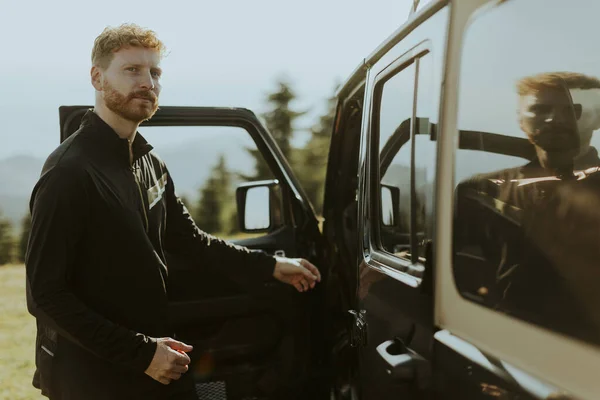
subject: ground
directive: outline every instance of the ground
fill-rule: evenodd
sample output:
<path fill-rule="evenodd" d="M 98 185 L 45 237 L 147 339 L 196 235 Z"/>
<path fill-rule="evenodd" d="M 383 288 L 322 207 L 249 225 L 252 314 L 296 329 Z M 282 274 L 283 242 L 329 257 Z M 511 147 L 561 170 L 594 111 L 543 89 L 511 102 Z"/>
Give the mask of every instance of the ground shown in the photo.
<path fill-rule="evenodd" d="M 35 319 L 27 311 L 25 297 L 25 270 L 23 265 L 12 265 L 10 266 L 0 266 L 0 400 L 42 400 L 47 398 L 40 395 L 40 392 L 31 385 L 31 380 L 34 368 Z"/>

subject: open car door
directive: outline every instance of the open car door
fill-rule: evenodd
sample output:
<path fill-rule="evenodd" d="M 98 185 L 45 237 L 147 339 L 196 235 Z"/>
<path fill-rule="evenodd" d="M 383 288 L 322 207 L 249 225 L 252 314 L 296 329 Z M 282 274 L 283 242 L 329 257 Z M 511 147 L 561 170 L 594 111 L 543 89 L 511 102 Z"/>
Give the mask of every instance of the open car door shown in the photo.
<path fill-rule="evenodd" d="M 152 118 L 141 125 L 139 131 L 169 166 L 178 193 L 185 192 L 184 201 L 201 229 L 252 249 L 275 255 L 306 258 L 318 266 L 321 262 L 320 235 L 314 212 L 277 144 L 251 111 L 237 108 L 161 107 Z M 322 297 L 321 285 L 306 293 L 299 293 L 292 287 L 273 280 L 264 283 L 261 289 L 251 293 L 237 286 L 216 268 L 201 267 L 176 254 L 168 254 L 170 311 L 170 320 L 179 339 L 194 346 L 190 371 L 195 378 L 199 398 L 229 399 L 286 397 L 291 398 L 318 398 L 319 385 L 309 385 L 311 365 L 316 363 L 323 337 L 318 328 L 321 324 L 320 306 Z M 75 132 L 89 106 L 61 106 L 60 111 L 61 142 Z M 225 173 L 227 163 L 233 167 Z M 189 198 L 199 193 L 198 200 Z"/>

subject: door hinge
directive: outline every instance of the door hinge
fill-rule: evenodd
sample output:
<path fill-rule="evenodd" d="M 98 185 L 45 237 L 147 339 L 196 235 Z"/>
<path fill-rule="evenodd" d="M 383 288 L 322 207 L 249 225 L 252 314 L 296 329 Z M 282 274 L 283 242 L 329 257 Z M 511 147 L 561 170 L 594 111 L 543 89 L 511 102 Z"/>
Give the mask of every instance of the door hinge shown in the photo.
<path fill-rule="evenodd" d="M 354 311 L 356 310 L 349 310 L 348 312 L 352 317 L 351 321 L 350 334 L 350 343 L 351 347 L 365 347 L 368 342 L 368 334 L 366 318 L 366 310 Z"/>

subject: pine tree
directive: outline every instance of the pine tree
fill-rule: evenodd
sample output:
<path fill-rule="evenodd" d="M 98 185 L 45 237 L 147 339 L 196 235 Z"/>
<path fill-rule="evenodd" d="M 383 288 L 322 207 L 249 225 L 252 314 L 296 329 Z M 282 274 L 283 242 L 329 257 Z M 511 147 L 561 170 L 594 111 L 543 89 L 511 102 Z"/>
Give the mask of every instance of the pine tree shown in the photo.
<path fill-rule="evenodd" d="M 200 190 L 200 197 L 194 215 L 194 219 L 199 228 L 210 233 L 220 233 L 229 231 L 230 219 L 227 214 L 231 209 L 230 203 L 234 201 L 231 185 L 232 177 L 227 167 L 224 155 L 220 155 L 217 163 L 213 168 L 209 177 L 206 182 Z"/>
<path fill-rule="evenodd" d="M 322 209 L 324 193 L 324 188 L 327 166 L 329 147 L 334 122 L 336 107 L 336 97 L 332 96 L 328 100 L 326 112 L 320 117 L 318 122 L 311 129 L 311 137 L 304 147 L 299 150 L 298 159 L 296 163 L 296 171 L 299 179 L 317 213 L 322 215 Z"/>
<path fill-rule="evenodd" d="M 263 114 L 267 127 L 282 151 L 285 157 L 289 158 L 292 150 L 291 143 L 294 133 L 294 123 L 296 119 L 306 113 L 296 111 L 290 108 L 291 104 L 297 97 L 290 84 L 286 81 L 280 80 L 278 83 L 278 90 L 268 96 L 268 101 L 272 106 L 271 111 Z"/>
<path fill-rule="evenodd" d="M 13 235 L 13 227 L 10 221 L 4 217 L 0 216 L 0 265 L 8 264 L 15 261 L 15 239 Z"/>
<path fill-rule="evenodd" d="M 31 215 L 28 211 L 22 220 L 22 224 L 21 235 L 19 241 L 19 258 L 18 256 L 20 262 L 24 262 L 27 249 L 28 241 L 31 228 Z"/>
<path fill-rule="evenodd" d="M 204 231 L 211 233 L 215 233 L 221 230 L 220 220 L 219 216 L 220 212 L 220 206 L 217 189 L 218 185 L 213 177 L 210 177 L 200 190 L 200 199 L 196 208 L 194 218 L 197 226 Z"/>
<path fill-rule="evenodd" d="M 262 115 L 264 119 L 266 126 L 287 159 L 291 160 L 293 149 L 291 141 L 294 135 L 294 124 L 296 119 L 306 113 L 292 109 L 292 104 L 297 97 L 290 84 L 284 80 L 277 81 L 277 90 L 267 96 L 267 100 L 270 110 Z M 255 160 L 255 175 L 250 177 L 245 176 L 245 179 L 251 180 L 271 179 L 273 175 L 266 163 L 262 155 L 258 149 L 247 149 Z"/>

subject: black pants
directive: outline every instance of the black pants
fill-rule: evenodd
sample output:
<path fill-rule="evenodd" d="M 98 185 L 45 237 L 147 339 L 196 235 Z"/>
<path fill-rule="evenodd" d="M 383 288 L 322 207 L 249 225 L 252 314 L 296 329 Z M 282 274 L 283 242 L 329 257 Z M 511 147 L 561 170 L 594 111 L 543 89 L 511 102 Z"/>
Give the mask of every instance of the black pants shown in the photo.
<path fill-rule="evenodd" d="M 168 385 L 164 385 L 154 380 L 141 372 L 133 372 L 109 363 L 100 359 L 76 345 L 65 340 L 60 342 L 56 356 L 53 360 L 50 380 L 51 384 L 49 399 L 55 400 L 197 400 L 192 372 L 185 373 L 179 380 L 172 382 Z"/>
<path fill-rule="evenodd" d="M 157 397 L 150 397 L 151 400 L 199 400 L 192 382 L 191 388 L 189 384 L 184 386 L 182 385 L 174 386 L 169 385 L 170 390 L 165 395 Z M 81 400 L 79 399 L 73 399 L 71 395 L 64 396 L 59 393 L 50 397 L 50 400 L 62 400 L 66 399 L 71 400 Z M 134 396 L 131 400 L 146 400 L 149 398 L 146 396 L 141 394 L 139 398 Z"/>
<path fill-rule="evenodd" d="M 186 373 L 181 377 L 179 381 L 174 382 L 169 385 L 171 390 L 166 399 L 169 400 L 198 400 L 198 397 L 196 393 L 194 384 L 193 379 L 190 373 Z"/>

